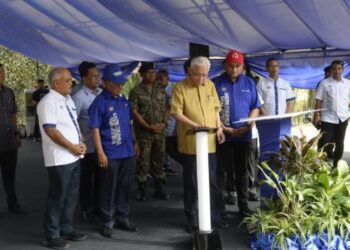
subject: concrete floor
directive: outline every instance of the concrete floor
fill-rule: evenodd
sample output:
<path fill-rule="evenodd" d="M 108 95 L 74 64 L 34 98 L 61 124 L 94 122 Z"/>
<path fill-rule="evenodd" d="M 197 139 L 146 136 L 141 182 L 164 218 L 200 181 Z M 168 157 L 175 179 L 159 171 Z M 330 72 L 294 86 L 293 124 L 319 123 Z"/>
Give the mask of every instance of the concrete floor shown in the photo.
<path fill-rule="evenodd" d="M 75 223 L 77 229 L 90 235 L 87 241 L 70 243 L 70 249 L 85 250 L 106 250 L 110 249 L 121 250 L 149 250 L 154 249 L 169 250 L 192 249 L 192 238 L 185 230 L 185 221 L 182 202 L 182 184 L 180 176 L 169 177 L 168 191 L 172 194 L 170 201 L 160 201 L 150 198 L 147 202 L 141 203 L 134 200 L 135 190 L 134 183 L 132 188 L 131 213 L 131 220 L 141 228 L 138 233 L 132 233 L 116 230 L 114 239 L 107 239 L 101 236 L 98 231 L 98 222 L 94 223 L 83 221 L 77 212 Z M 0 250 L 26 250 L 47 249 L 40 244 L 43 236 L 42 223 L 48 185 L 47 174 L 43 164 L 43 159 L 41 151 L 41 143 L 35 143 L 26 138 L 19 152 L 17 175 L 17 191 L 21 204 L 29 214 L 23 216 L 13 215 L 7 212 L 6 198 L 2 188 L 0 188 Z M 237 206 L 228 206 L 230 229 L 219 232 L 224 249 L 249 249 L 249 235 L 244 226 L 239 227 L 240 223 Z M 181 166 L 175 165 L 174 169 L 181 174 Z M 254 207 L 258 206 L 258 202 L 250 204 Z"/>

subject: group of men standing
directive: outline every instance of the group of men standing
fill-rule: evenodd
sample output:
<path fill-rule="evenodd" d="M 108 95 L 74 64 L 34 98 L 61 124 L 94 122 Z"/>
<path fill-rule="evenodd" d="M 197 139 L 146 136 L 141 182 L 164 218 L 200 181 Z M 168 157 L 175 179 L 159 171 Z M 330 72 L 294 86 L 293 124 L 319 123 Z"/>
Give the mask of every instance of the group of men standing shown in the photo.
<path fill-rule="evenodd" d="M 78 65 L 82 83 L 77 85 L 72 96 L 72 75 L 66 68 L 54 68 L 49 75 L 50 92 L 38 102 L 37 111 L 43 144 L 44 159 L 49 179 L 49 189 L 44 224 L 45 237 L 44 244 L 50 247 L 63 249 L 69 246 L 67 240 L 77 241 L 87 239 L 86 235 L 75 230 L 73 224 L 73 216 L 80 192 L 80 200 L 83 218 L 91 219 L 99 215 L 102 225 L 101 234 L 107 237 L 113 237 L 113 227 L 133 232 L 139 228 L 129 220 L 129 191 L 136 158 L 135 179 L 138 187 L 137 200 L 143 202 L 147 200 L 147 179 L 151 176 L 154 181 L 154 197 L 165 201 L 171 196 L 164 190 L 167 153 L 183 166 L 183 195 L 184 209 L 189 231 L 198 230 L 198 221 L 195 135 L 189 131 L 199 128 L 217 128 L 216 132 L 208 135 L 209 168 L 212 220 L 215 228 L 227 228 L 229 224 L 225 223 L 222 186 L 229 192 L 237 190 L 239 211 L 242 216 L 252 213 L 248 205 L 249 191 L 255 184 L 255 164 L 250 161 L 252 153 L 256 151 L 256 146 L 252 147 L 253 134 L 256 130 L 254 122 L 236 123 L 242 118 L 254 118 L 260 115 L 273 115 L 291 112 L 295 96 L 288 82 L 279 77 L 279 64 L 275 58 L 268 59 L 265 66 L 270 76 L 258 83 L 244 73 L 244 56 L 240 51 L 232 50 L 226 56 L 223 73 L 212 81 L 208 79 L 210 61 L 205 57 L 196 57 L 185 64 L 186 78 L 173 85 L 156 81 L 156 71 L 154 63 L 146 62 L 142 64 L 139 71 L 143 81 L 132 90 L 128 99 L 121 93 L 126 80 L 119 66 L 112 63 L 103 69 L 103 88 L 101 88 L 99 71 L 94 63 L 84 62 Z M 331 64 L 332 75 L 321 83 L 316 94 L 316 108 L 325 108 L 321 113 L 321 130 L 326 132 L 323 142 L 335 142 L 334 165 L 341 158 L 343 151 L 342 147 L 349 114 L 347 108 L 350 96 L 350 83 L 342 77 L 342 64 L 336 61 Z M 16 213 L 24 213 L 18 202 L 14 187 L 15 167 L 9 172 L 8 167 L 16 165 L 17 148 L 20 144 L 16 127 L 16 107 L 12 91 L 4 86 L 4 70 L 0 64 L 0 91 L 2 114 L 8 114 L 6 119 L 0 119 L 2 128 L 7 126 L 8 130 L 1 138 L 7 138 L 5 149 L 0 142 L 1 163 L 5 189 L 8 199 L 9 210 Z M 314 124 L 318 123 L 320 113 L 315 113 Z"/>

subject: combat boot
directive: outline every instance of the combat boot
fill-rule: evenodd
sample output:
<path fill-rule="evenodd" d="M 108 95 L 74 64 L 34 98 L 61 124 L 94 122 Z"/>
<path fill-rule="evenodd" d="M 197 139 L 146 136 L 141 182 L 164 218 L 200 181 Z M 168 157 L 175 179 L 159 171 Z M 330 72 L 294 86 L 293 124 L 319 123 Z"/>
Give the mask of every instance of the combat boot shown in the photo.
<path fill-rule="evenodd" d="M 161 179 L 155 179 L 155 190 L 154 197 L 157 199 L 164 200 L 168 200 L 170 197 L 170 195 L 164 191 L 163 186 L 163 180 Z"/>
<path fill-rule="evenodd" d="M 142 202 L 147 200 L 147 198 L 145 190 L 146 183 L 139 182 L 138 185 L 138 192 L 136 198 L 136 200 Z"/>

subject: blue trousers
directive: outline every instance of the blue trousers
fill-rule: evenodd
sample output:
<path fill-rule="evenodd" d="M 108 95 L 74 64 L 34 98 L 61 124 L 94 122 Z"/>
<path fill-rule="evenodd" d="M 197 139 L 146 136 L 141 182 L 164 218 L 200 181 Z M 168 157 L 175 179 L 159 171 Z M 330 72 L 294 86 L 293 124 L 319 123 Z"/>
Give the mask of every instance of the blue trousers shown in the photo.
<path fill-rule="evenodd" d="M 47 199 L 47 205 L 44 222 L 44 229 L 46 239 L 58 238 L 74 230 L 73 225 L 73 217 L 78 198 L 79 193 L 80 171 L 80 160 L 70 164 L 50 167 L 47 167 L 49 180 L 49 189 Z"/>
<path fill-rule="evenodd" d="M 108 227 L 112 228 L 115 222 L 116 221 L 120 222 L 124 222 L 128 221 L 129 217 L 129 196 L 130 184 L 132 176 L 134 162 L 134 158 L 130 158 L 118 159 L 109 159 L 107 164 L 109 164 L 107 169 L 101 169 L 100 175 L 101 179 L 100 193 L 101 215 L 102 224 L 104 227 Z"/>

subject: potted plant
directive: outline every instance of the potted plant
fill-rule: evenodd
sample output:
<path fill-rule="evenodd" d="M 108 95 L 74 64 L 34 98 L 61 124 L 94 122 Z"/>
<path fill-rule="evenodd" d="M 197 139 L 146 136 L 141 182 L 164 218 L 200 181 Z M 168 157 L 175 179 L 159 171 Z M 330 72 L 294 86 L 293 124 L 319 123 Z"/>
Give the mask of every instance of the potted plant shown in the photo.
<path fill-rule="evenodd" d="M 337 167 L 333 169 L 330 163 L 326 162 L 326 157 L 323 151 L 317 151 L 315 147 L 322 134 L 320 134 L 308 142 L 305 137 L 299 138 L 295 136 L 291 137 L 286 136 L 281 143 L 281 151 L 280 155 L 283 160 L 271 167 L 265 161 L 259 167 L 265 178 L 262 182 L 275 190 L 277 196 L 270 198 L 263 198 L 261 208 L 257 209 L 255 213 L 245 218 L 243 222 L 247 224 L 250 231 L 256 235 L 252 243 L 252 249 L 349 249 L 350 243 L 348 235 L 350 231 L 350 174 L 348 165 L 344 160 L 339 161 Z"/>

